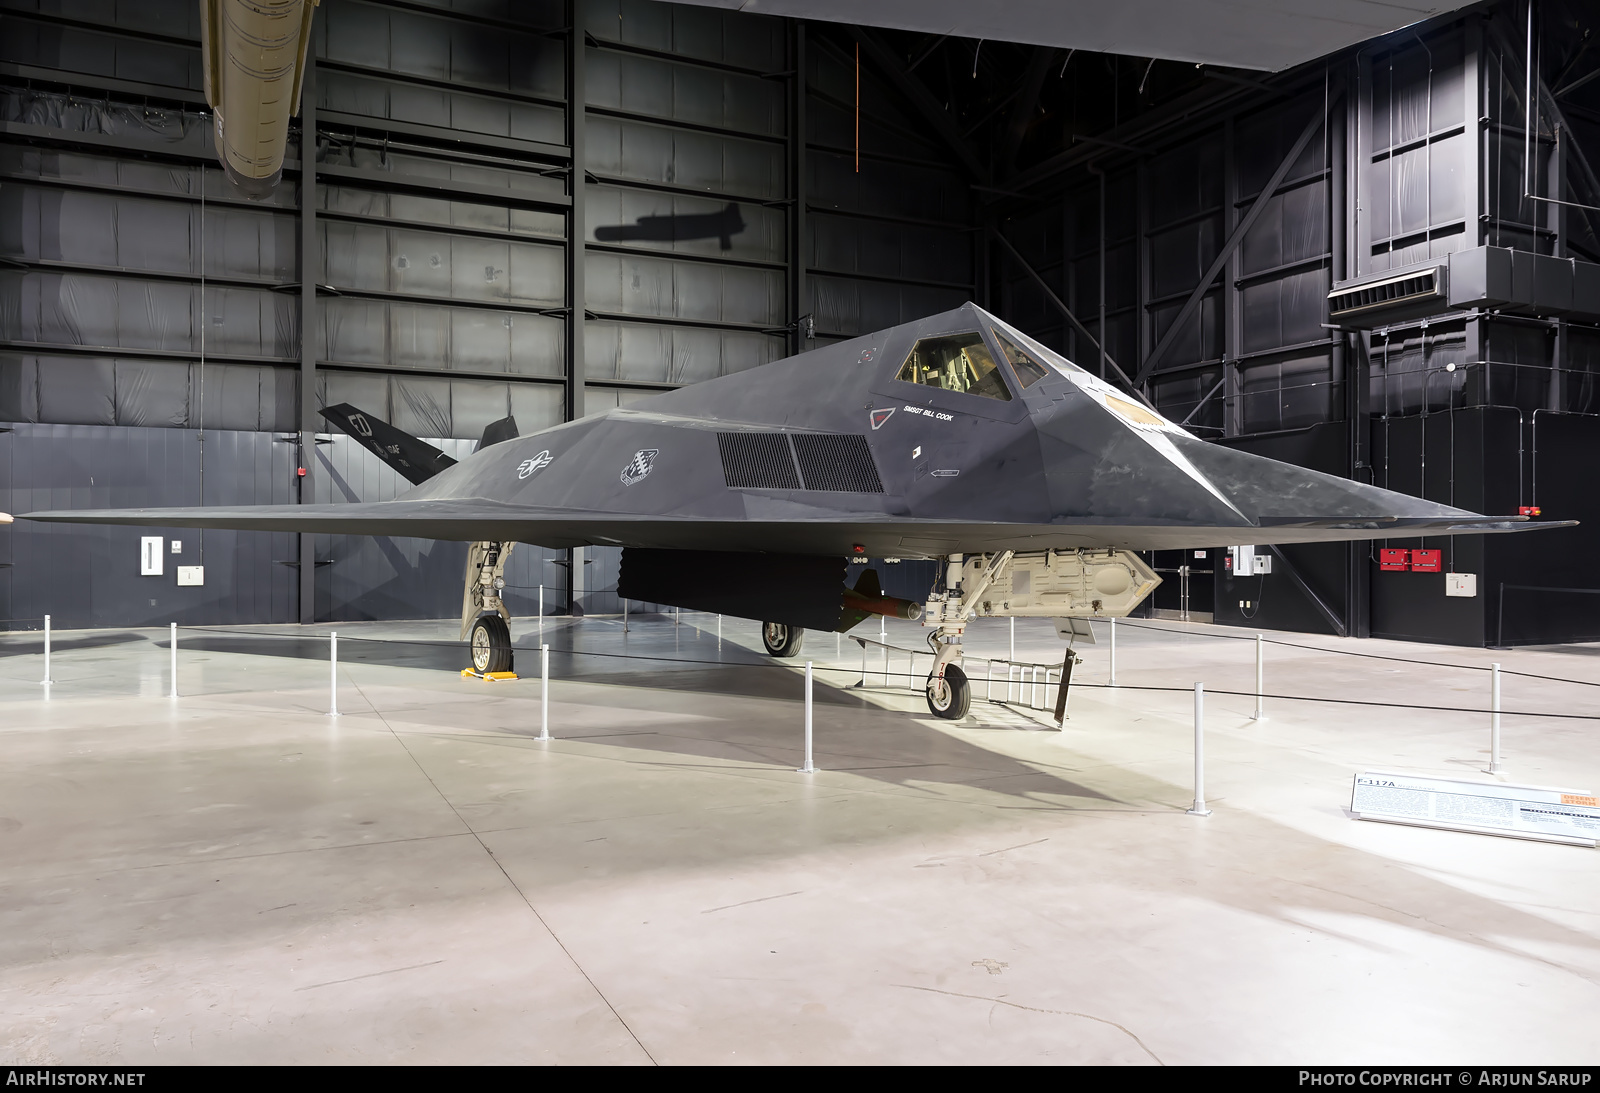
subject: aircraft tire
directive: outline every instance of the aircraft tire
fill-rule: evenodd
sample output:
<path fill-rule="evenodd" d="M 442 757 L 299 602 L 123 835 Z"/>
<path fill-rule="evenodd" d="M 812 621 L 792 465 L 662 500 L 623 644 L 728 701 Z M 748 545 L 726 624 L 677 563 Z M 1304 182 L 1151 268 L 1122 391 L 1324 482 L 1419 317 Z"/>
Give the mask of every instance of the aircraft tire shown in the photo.
<path fill-rule="evenodd" d="M 767 652 L 774 657 L 791 658 L 798 655 L 802 645 L 805 632 L 803 628 L 781 623 L 766 622 L 762 623 L 762 639 Z"/>
<path fill-rule="evenodd" d="M 481 674 L 510 671 L 512 663 L 512 649 L 509 629 L 504 619 L 497 615 L 486 615 L 479 618 L 472 627 L 469 647 L 473 669 Z"/>
<path fill-rule="evenodd" d="M 937 717 L 952 720 L 960 720 L 968 714 L 971 701 L 971 688 L 964 671 L 956 665 L 950 663 L 945 667 L 943 680 L 938 680 L 930 673 L 926 687 L 926 698 L 929 709 Z"/>

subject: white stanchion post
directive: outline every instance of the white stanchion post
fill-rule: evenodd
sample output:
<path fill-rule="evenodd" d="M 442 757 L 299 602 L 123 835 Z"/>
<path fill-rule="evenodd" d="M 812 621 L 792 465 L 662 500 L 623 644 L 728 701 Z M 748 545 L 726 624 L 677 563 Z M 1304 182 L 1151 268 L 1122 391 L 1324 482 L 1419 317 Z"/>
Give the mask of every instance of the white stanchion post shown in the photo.
<path fill-rule="evenodd" d="M 860 643 L 862 654 L 862 677 L 860 687 L 865 688 L 867 685 L 867 646 L 865 640 Z"/>
<path fill-rule="evenodd" d="M 1488 773 L 1502 773 L 1504 768 L 1500 762 L 1501 708 L 1500 663 L 1492 663 L 1491 680 L 1491 712 L 1490 763 L 1487 769 Z"/>
<path fill-rule="evenodd" d="M 676 626 L 680 625 L 680 608 L 674 606 L 674 625 Z"/>
<path fill-rule="evenodd" d="M 41 684 L 47 685 L 52 683 L 51 672 L 51 616 L 47 614 L 44 618 L 44 671 Z"/>
<path fill-rule="evenodd" d="M 629 611 L 627 598 L 622 598 L 623 612 L 623 633 L 629 632 L 628 617 Z"/>
<path fill-rule="evenodd" d="M 538 590 L 538 613 L 539 627 L 541 634 L 544 612 L 544 585 L 541 583 Z"/>
<path fill-rule="evenodd" d="M 1194 687 L 1194 784 L 1195 794 L 1193 806 L 1187 810 L 1188 814 L 1205 817 L 1212 813 L 1205 805 L 1204 788 L 1203 683 L 1195 682 Z"/>
<path fill-rule="evenodd" d="M 549 740 L 549 644 L 541 644 L 541 729 L 538 740 Z"/>
<path fill-rule="evenodd" d="M 170 626 L 170 638 L 169 642 L 170 658 L 170 667 L 169 671 L 170 679 L 169 697 L 176 699 L 179 695 L 177 677 L 177 625 L 174 621 Z"/>
<path fill-rule="evenodd" d="M 812 774 L 815 770 L 813 763 L 813 662 L 807 661 L 805 665 L 804 718 L 804 762 L 799 772 Z"/>
<path fill-rule="evenodd" d="M 337 644 L 337 631 L 330 632 L 330 708 L 329 715 L 333 717 L 339 716 L 337 705 L 338 681 Z"/>
<path fill-rule="evenodd" d="M 1266 720 L 1264 713 L 1264 640 L 1263 635 L 1257 633 L 1255 642 L 1256 660 L 1255 693 L 1256 704 L 1252 719 L 1258 721 Z"/>
<path fill-rule="evenodd" d="M 1109 653 L 1109 671 L 1108 686 L 1117 687 L 1116 676 L 1116 618 L 1112 616 L 1110 620 Z"/>
<path fill-rule="evenodd" d="M 1009 619 L 1010 627 L 1010 642 L 1009 659 L 1014 662 L 1016 658 L 1016 620 L 1014 616 Z"/>

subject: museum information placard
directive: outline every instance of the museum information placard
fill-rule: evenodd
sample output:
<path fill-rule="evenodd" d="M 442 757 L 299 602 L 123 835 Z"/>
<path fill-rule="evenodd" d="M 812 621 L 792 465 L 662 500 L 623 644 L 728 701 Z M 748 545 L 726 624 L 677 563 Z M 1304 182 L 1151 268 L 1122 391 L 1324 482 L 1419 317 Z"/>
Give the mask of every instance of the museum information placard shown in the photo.
<path fill-rule="evenodd" d="M 1587 791 L 1472 781 L 1368 770 L 1354 776 L 1351 809 L 1356 818 L 1582 845 L 1594 847 L 1600 835 L 1600 801 Z"/>

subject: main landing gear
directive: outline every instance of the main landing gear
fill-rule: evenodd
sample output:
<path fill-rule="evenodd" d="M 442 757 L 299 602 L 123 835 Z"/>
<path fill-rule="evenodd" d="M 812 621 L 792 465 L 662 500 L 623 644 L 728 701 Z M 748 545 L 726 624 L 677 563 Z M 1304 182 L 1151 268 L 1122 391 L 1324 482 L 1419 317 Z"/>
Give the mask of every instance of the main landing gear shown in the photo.
<path fill-rule="evenodd" d="M 484 615 L 473 623 L 470 638 L 471 661 L 474 671 L 481 675 L 511 671 L 513 660 L 511 642 L 508 624 L 498 615 Z"/>
<path fill-rule="evenodd" d="M 762 626 L 762 637 L 764 646 L 769 654 L 775 657 L 786 658 L 795 657 L 800 652 L 805 632 L 803 628 L 782 623 L 766 622 Z"/>
<path fill-rule="evenodd" d="M 509 613 L 500 596 L 505 584 L 503 572 L 514 542 L 481 541 L 470 544 L 467 562 L 463 603 L 461 637 L 468 640 L 473 671 L 480 675 L 512 672 L 514 660 L 509 627 Z"/>

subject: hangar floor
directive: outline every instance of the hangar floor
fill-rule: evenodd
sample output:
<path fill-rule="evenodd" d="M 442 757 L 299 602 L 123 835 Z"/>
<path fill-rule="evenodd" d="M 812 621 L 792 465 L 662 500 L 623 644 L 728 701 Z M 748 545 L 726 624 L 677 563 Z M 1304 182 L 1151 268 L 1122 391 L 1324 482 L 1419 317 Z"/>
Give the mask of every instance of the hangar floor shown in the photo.
<path fill-rule="evenodd" d="M 0 635 L 0 1044 L 8 1061 L 27 1063 L 342 1062 L 639 1062 L 1592 1063 L 1600 1058 L 1600 876 L 1594 850 L 1352 821 L 1346 812 L 1352 772 L 1370 766 L 1472 775 L 1487 759 L 1486 716 L 1275 700 L 1264 723 L 1250 721 L 1251 698 L 1211 694 L 1207 703 L 1209 819 L 1191 817 L 1191 694 L 1128 685 L 1250 690 L 1254 647 L 1235 630 L 1168 623 L 1118 626 L 1119 690 L 1105 689 L 1106 645 L 1086 649 L 1065 732 L 1021 710 L 976 701 L 967 723 L 936 722 L 912 692 L 851 689 L 848 669 L 818 677 L 815 775 L 797 774 L 802 727 L 799 673 L 757 654 L 755 625 L 728 620 L 719 651 L 713 618 L 685 615 L 681 627 L 661 617 L 546 622 L 554 655 L 550 742 L 537 742 L 539 683 L 463 680 L 449 623 L 341 625 L 341 717 L 327 717 L 326 641 L 298 628 L 181 633 L 180 699 L 168 699 L 166 632 L 58 632 L 51 688 L 42 688 L 39 634 Z M 1280 635 L 1301 645 L 1404 658 L 1398 662 L 1290 646 L 1268 647 L 1268 692 L 1484 708 L 1486 674 L 1404 662 L 1486 665 L 1600 683 L 1600 647 L 1495 652 Z M 1504 759 L 1515 781 L 1580 787 L 1600 785 L 1594 721 L 1507 716 Z M 1600 715 L 1596 687 L 1507 677 L 1506 709 Z M 1048 623 L 1019 624 L 1019 654 L 1056 660 L 1061 647 Z M 860 668 L 860 652 L 811 636 L 820 665 Z M 979 624 L 968 649 L 1001 654 L 1005 623 Z M 919 646 L 918 627 L 890 624 L 891 642 Z"/>

